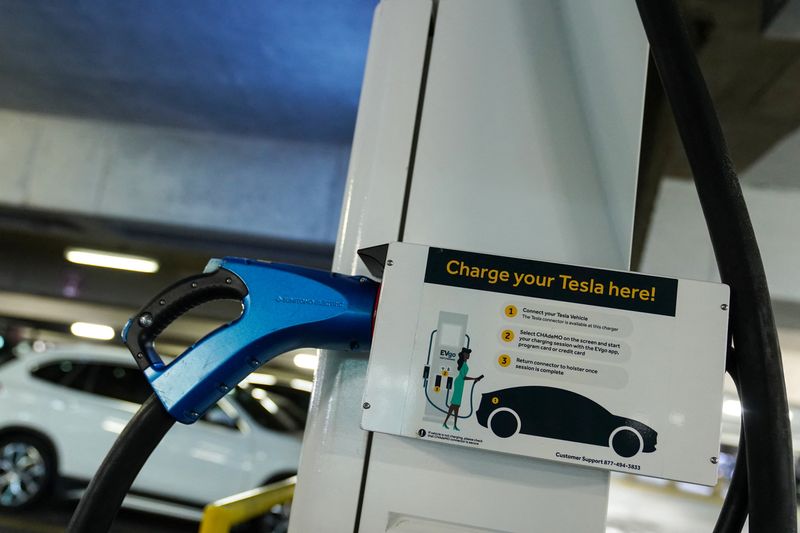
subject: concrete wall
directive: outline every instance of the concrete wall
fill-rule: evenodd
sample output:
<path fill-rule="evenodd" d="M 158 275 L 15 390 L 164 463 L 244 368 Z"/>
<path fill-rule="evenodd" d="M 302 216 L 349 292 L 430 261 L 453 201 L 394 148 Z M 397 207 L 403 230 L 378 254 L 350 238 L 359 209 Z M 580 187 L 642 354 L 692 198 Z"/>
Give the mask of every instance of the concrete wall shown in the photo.
<path fill-rule="evenodd" d="M 741 175 L 743 190 L 760 248 L 772 296 L 776 299 L 800 302 L 800 285 L 797 280 L 800 269 L 800 240 L 797 235 L 800 230 L 800 185 L 797 181 L 797 155 L 800 151 L 800 130 L 786 138 Z M 703 280 L 718 280 L 716 264 L 697 195 L 692 181 L 667 178 L 661 183 L 640 270 L 651 273 Z"/>
<path fill-rule="evenodd" d="M 787 392 L 790 402 L 800 406 L 800 327 L 800 284 L 797 280 L 800 272 L 800 184 L 797 180 L 797 155 L 800 151 L 800 130 L 786 138 L 741 175 L 743 190 L 762 256 L 778 324 L 783 326 L 779 330 Z M 640 270 L 651 273 L 693 279 L 719 281 L 710 240 L 692 181 L 677 179 L 664 179 L 660 187 Z"/>
<path fill-rule="evenodd" d="M 349 145 L 234 136 L 175 129 L 59 117 L 0 110 L 0 204 L 80 213 L 220 230 L 310 242 L 333 243 L 335 239 L 349 154 Z"/>

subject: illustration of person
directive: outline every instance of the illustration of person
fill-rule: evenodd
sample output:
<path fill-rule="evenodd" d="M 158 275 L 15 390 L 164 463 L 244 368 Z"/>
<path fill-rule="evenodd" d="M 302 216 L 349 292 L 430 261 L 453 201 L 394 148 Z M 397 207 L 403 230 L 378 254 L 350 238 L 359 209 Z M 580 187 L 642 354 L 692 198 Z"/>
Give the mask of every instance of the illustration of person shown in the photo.
<path fill-rule="evenodd" d="M 474 377 L 468 377 L 469 368 L 467 361 L 470 357 L 471 349 L 464 347 L 459 351 L 457 362 L 458 374 L 454 381 L 452 398 L 448 410 L 446 418 L 443 424 L 443 428 L 451 429 L 446 425 L 452 413 L 454 417 L 453 430 L 460 431 L 457 425 L 459 409 L 462 401 L 464 382 L 470 380 L 480 381 L 484 376 Z"/>

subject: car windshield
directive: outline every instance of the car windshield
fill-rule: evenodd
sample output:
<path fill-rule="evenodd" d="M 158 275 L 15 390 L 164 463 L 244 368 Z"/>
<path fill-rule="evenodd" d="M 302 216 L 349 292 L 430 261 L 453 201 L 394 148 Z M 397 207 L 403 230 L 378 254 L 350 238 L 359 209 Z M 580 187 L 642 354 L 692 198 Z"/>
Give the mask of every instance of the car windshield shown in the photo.
<path fill-rule="evenodd" d="M 264 386 L 266 385 L 245 384 L 237 387 L 233 393 L 234 399 L 253 420 L 264 428 L 275 431 L 291 432 L 302 431 L 305 426 L 309 400 L 309 393 L 278 385 Z"/>

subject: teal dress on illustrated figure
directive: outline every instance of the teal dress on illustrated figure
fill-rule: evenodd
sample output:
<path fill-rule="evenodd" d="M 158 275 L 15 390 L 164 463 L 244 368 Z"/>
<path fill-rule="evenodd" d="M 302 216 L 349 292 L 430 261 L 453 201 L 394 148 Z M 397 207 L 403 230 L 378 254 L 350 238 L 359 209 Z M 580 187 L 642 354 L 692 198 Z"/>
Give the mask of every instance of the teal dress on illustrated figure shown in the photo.
<path fill-rule="evenodd" d="M 468 374 L 469 368 L 465 360 L 457 376 L 454 381 L 453 391 L 453 395 L 451 401 L 451 405 L 461 406 L 465 378 Z"/>

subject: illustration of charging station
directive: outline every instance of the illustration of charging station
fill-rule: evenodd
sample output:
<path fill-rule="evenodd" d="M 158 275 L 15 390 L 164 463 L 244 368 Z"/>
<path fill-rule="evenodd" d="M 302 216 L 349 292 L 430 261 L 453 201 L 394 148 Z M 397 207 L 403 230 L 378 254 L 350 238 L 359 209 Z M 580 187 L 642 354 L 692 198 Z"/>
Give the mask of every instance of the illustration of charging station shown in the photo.
<path fill-rule="evenodd" d="M 332 273 L 235 257 L 212 261 L 205 272 L 164 289 L 132 317 L 123 335 L 155 393 L 123 432 L 79 505 L 68 532 L 106 532 L 126 491 L 151 451 L 175 422 L 192 423 L 250 372 L 286 350 L 303 347 L 321 348 L 289 532 L 604 532 L 611 470 L 710 485 L 717 481 L 723 376 L 726 368 L 741 386 L 748 445 L 720 518 L 720 531 L 738 531 L 749 513 L 751 531 L 793 531 L 796 511 L 785 390 L 764 276 L 736 177 L 731 172 L 705 88 L 673 2 L 650 0 L 635 2 L 430 0 L 383 0 L 376 10 Z M 681 129 L 706 133 L 685 138 L 725 285 L 629 272 L 648 45 L 642 22 Z M 159 333 L 191 307 L 217 298 L 242 301 L 243 315 L 196 342 L 173 362 L 163 362 L 154 346 Z M 776 490 L 762 490 L 766 478 Z"/>
<path fill-rule="evenodd" d="M 430 421 L 442 419 L 441 414 L 447 415 L 452 404 L 451 397 L 454 381 L 458 376 L 459 371 L 457 361 L 462 350 L 468 350 L 470 346 L 470 339 L 467 333 L 468 316 L 456 313 L 440 311 L 437 326 L 430 334 L 426 360 L 422 375 L 423 387 L 427 401 L 425 408 L 425 418 Z M 454 416 L 463 418 L 470 415 L 461 414 Z M 461 405 L 459 400 L 456 405 Z"/>

